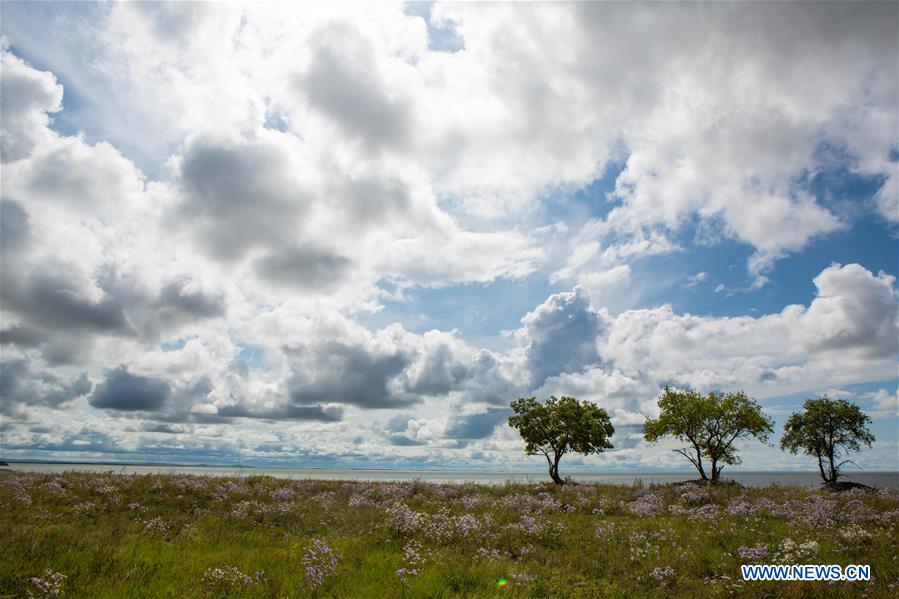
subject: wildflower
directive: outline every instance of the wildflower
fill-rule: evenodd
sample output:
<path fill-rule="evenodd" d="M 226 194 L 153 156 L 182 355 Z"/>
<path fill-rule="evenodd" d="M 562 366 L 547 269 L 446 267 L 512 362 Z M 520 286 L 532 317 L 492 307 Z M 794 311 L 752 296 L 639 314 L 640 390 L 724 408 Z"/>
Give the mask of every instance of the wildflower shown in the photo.
<path fill-rule="evenodd" d="M 539 501 L 537 504 L 538 509 L 549 511 L 556 511 L 562 508 L 562 504 L 557 500 L 547 493 L 544 492 L 538 495 Z"/>
<path fill-rule="evenodd" d="M 657 580 L 662 581 L 674 577 L 675 573 L 674 569 L 669 566 L 664 568 L 657 567 L 652 570 L 649 575 L 653 578 Z"/>
<path fill-rule="evenodd" d="M 58 480 L 51 480 L 43 485 L 49 494 L 55 496 L 60 496 L 65 494 L 65 490 Z"/>
<path fill-rule="evenodd" d="M 313 503 L 322 507 L 323 508 L 329 508 L 333 506 L 335 500 L 336 494 L 332 491 L 328 491 L 321 493 L 314 496 L 311 499 Z"/>
<path fill-rule="evenodd" d="M 269 494 L 271 498 L 277 501 L 286 501 L 293 498 L 295 494 L 294 490 L 288 487 L 278 487 L 271 490 Z"/>
<path fill-rule="evenodd" d="M 728 515 L 738 517 L 747 517 L 755 515 L 758 509 L 758 508 L 748 501 L 744 499 L 735 501 L 728 505 L 727 510 Z"/>
<path fill-rule="evenodd" d="M 614 532 L 614 527 L 612 522 L 609 526 L 597 526 L 595 530 L 595 535 L 599 538 L 604 537 L 613 532 Z"/>
<path fill-rule="evenodd" d="M 813 495 L 803 498 L 787 500 L 782 505 L 768 499 L 763 499 L 760 504 L 772 517 L 783 518 L 803 524 L 810 527 L 819 528 L 831 526 L 836 519 L 835 514 L 837 502 L 817 495 Z"/>
<path fill-rule="evenodd" d="M 874 522 L 879 520 L 882 516 L 876 510 L 857 499 L 853 499 L 843 505 L 840 511 L 845 517 L 845 519 L 851 522 L 856 523 Z"/>
<path fill-rule="evenodd" d="M 116 491 L 115 487 L 107 485 L 98 485 L 93 487 L 93 491 L 97 494 L 102 495 L 107 495 L 112 494 Z"/>
<path fill-rule="evenodd" d="M 688 517 L 692 520 L 706 521 L 715 519 L 719 513 L 719 506 L 712 504 L 706 504 L 692 509 Z"/>
<path fill-rule="evenodd" d="M 524 514 L 521 518 L 521 522 L 520 526 L 526 533 L 532 535 L 539 534 L 542 529 L 542 525 L 538 523 L 536 519 L 532 517 Z"/>
<path fill-rule="evenodd" d="M 448 539 L 453 536 L 454 532 L 453 525 L 453 520 L 445 508 L 432 515 L 428 524 L 427 529 L 428 536 L 439 539 Z"/>
<path fill-rule="evenodd" d="M 464 495 L 460 500 L 466 509 L 470 510 L 475 509 L 479 507 L 484 504 L 487 498 L 482 495 Z"/>
<path fill-rule="evenodd" d="M 740 546 L 737 551 L 740 558 L 745 561 L 750 562 L 758 561 L 768 556 L 768 550 L 767 546 L 763 544 L 760 544 L 753 547 Z"/>
<path fill-rule="evenodd" d="M 349 498 L 348 505 L 351 507 L 374 507 L 376 504 L 363 494 L 354 494 Z"/>
<path fill-rule="evenodd" d="M 31 577 L 28 583 L 35 589 L 36 595 L 28 589 L 28 597 L 58 597 L 62 591 L 62 585 L 67 576 L 48 568 L 44 573 L 43 577 Z"/>
<path fill-rule="evenodd" d="M 779 550 L 774 556 L 774 559 L 782 563 L 790 564 L 803 563 L 803 561 L 813 557 L 819 552 L 819 544 L 813 540 L 809 540 L 800 544 L 789 538 L 785 538 L 781 543 Z"/>
<path fill-rule="evenodd" d="M 79 515 L 84 515 L 89 513 L 93 511 L 96 506 L 94 502 L 89 501 L 85 501 L 75 505 L 73 509 L 74 512 Z"/>
<path fill-rule="evenodd" d="M 466 514 L 457 518 L 455 522 L 455 527 L 459 534 L 464 537 L 473 532 L 478 531 L 481 526 L 478 518 L 470 514 Z"/>
<path fill-rule="evenodd" d="M 228 517 L 239 520 L 245 519 L 250 515 L 258 511 L 259 505 L 256 501 L 248 500 L 240 501 L 234 505 L 228 514 Z"/>
<path fill-rule="evenodd" d="M 480 547 L 477 554 L 476 553 L 475 559 L 484 559 L 488 561 L 497 561 L 503 558 L 503 554 L 494 548 L 490 548 Z"/>
<path fill-rule="evenodd" d="M 396 575 L 404 585 L 409 585 L 409 578 L 417 577 L 420 572 L 420 567 L 424 560 L 422 555 L 423 551 L 420 543 L 416 541 L 409 541 L 403 548 L 404 559 L 406 566 L 397 570 Z"/>
<path fill-rule="evenodd" d="M 623 507 L 632 514 L 638 516 L 651 516 L 656 514 L 661 510 L 662 502 L 660 498 L 654 494 L 648 493 L 632 502 L 626 503 Z"/>
<path fill-rule="evenodd" d="M 684 491 L 680 494 L 679 501 L 682 503 L 703 503 L 708 501 L 708 492 L 702 489 L 696 488 Z"/>
<path fill-rule="evenodd" d="M 240 586 L 246 587 L 258 584 L 266 580 L 266 576 L 264 571 L 258 571 L 251 577 L 241 572 L 237 567 L 231 566 L 232 567 L 216 568 L 209 567 L 205 570 L 202 578 L 204 585 L 222 590 L 229 587 Z"/>
<path fill-rule="evenodd" d="M 534 581 L 536 577 L 532 575 L 525 573 L 512 573 L 510 577 L 516 585 L 526 585 Z"/>
<path fill-rule="evenodd" d="M 161 517 L 157 517 L 150 520 L 145 523 L 145 531 L 149 533 L 157 532 L 163 535 L 167 534 L 171 528 L 171 524 L 167 522 Z"/>
<path fill-rule="evenodd" d="M 704 579 L 704 583 L 707 585 L 717 585 L 719 584 L 730 590 L 730 594 L 734 594 L 734 592 L 742 588 L 742 582 L 735 581 L 725 574 L 713 575 Z"/>
<path fill-rule="evenodd" d="M 408 535 L 415 531 L 422 523 L 425 518 L 425 514 L 413 511 L 404 503 L 396 502 L 386 511 L 390 519 L 390 524 L 394 531 L 403 535 Z"/>
<path fill-rule="evenodd" d="M 406 568 L 401 568 L 396 571 L 396 575 L 402 583 L 407 585 L 409 584 L 408 579 L 419 575 L 419 571 L 414 568 L 410 569 Z"/>
<path fill-rule="evenodd" d="M 845 541 L 851 544 L 866 541 L 871 538 L 871 534 L 865 529 L 856 524 L 853 524 L 841 530 L 839 534 Z"/>
<path fill-rule="evenodd" d="M 629 538 L 630 558 L 631 561 L 647 557 L 651 554 L 656 555 L 660 552 L 660 546 L 655 542 L 666 540 L 665 534 L 657 533 L 637 531 L 631 534 Z"/>
<path fill-rule="evenodd" d="M 324 582 L 325 577 L 334 574 L 341 557 L 339 553 L 331 548 L 323 541 L 319 539 L 313 539 L 312 544 L 306 551 L 306 553 L 302 559 L 305 569 L 306 583 L 314 590 L 321 586 Z"/>
<path fill-rule="evenodd" d="M 418 565 L 422 560 L 421 554 L 422 550 L 421 544 L 416 541 L 411 541 L 405 545 L 403 549 L 405 559 L 408 563 Z"/>

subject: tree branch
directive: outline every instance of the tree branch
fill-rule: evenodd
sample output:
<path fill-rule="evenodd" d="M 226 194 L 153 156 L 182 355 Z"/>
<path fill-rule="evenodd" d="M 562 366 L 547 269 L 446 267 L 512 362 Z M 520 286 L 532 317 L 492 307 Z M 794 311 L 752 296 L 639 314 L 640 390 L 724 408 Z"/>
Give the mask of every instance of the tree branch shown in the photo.
<path fill-rule="evenodd" d="M 695 458 L 687 453 L 684 449 L 676 449 L 672 450 L 684 456 L 702 473 L 702 469 L 701 465 L 697 462 Z"/>
<path fill-rule="evenodd" d="M 860 470 L 862 470 L 858 464 L 853 461 L 849 459 L 846 459 L 838 464 L 835 469 L 839 470 L 843 465 L 844 464 L 849 463 L 855 466 Z"/>

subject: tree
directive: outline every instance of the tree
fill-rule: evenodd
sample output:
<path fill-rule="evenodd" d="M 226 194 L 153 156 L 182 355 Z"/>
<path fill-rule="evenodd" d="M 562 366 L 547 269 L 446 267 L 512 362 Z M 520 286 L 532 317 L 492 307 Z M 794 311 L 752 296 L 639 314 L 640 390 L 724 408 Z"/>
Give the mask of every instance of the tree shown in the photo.
<path fill-rule="evenodd" d="M 785 424 L 785 433 L 780 442 L 780 447 L 795 454 L 801 449 L 805 454 L 817 457 L 820 474 L 826 483 L 836 483 L 843 465 L 852 462 L 847 459 L 838 463 L 834 462 L 850 451 L 859 451 L 861 442 L 870 447 L 875 439 L 866 426 L 872 421 L 858 406 L 845 400 L 832 400 L 826 394 L 816 399 L 808 399 L 804 403 L 802 412 L 792 414 Z M 825 471 L 825 459 L 828 463 Z"/>
<path fill-rule="evenodd" d="M 614 429 L 605 410 L 588 401 L 581 402 L 574 398 L 565 396 L 558 398 L 553 396 L 543 404 L 539 403 L 535 397 L 521 398 L 512 402 L 511 407 L 515 414 L 509 418 L 509 425 L 518 430 L 525 442 L 525 450 L 528 455 L 543 454 L 548 462 L 550 476 L 555 483 L 562 486 L 563 482 L 558 473 L 558 464 L 563 455 L 572 452 L 583 454 L 600 453 L 613 447 L 610 442 Z"/>
<path fill-rule="evenodd" d="M 724 466 L 742 463 L 734 443 L 738 440 L 753 437 L 765 442 L 773 431 L 773 421 L 763 413 L 760 405 L 741 391 L 736 393 L 721 393 L 713 392 L 703 395 L 694 391 L 676 391 L 666 386 L 658 401 L 661 415 L 656 419 L 648 419 L 644 425 L 644 438 L 650 442 L 656 442 L 661 438 L 670 435 L 683 442 L 689 443 L 690 447 L 673 450 L 688 459 L 696 467 L 703 481 L 718 481 Z M 711 468 L 711 477 L 703 465 L 703 457 L 709 461 Z"/>

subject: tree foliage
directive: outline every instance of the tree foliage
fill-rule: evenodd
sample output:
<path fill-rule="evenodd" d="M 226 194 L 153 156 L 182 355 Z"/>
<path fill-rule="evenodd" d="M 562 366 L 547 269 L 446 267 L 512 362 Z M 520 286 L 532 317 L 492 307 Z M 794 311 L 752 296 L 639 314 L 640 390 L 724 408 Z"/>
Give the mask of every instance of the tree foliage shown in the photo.
<path fill-rule="evenodd" d="M 703 480 L 717 481 L 724 466 L 742 463 L 734 443 L 738 440 L 753 437 L 765 442 L 773 431 L 773 420 L 763 413 L 760 405 L 743 392 L 729 393 L 712 392 L 704 395 L 694 391 L 677 391 L 666 387 L 659 399 L 660 416 L 656 419 L 648 419 L 644 425 L 644 438 L 653 443 L 666 436 L 672 436 L 681 441 L 689 443 L 689 447 L 674 450 L 688 459 L 697 469 Z M 707 460 L 711 468 L 710 475 L 706 470 L 703 459 Z"/>
<path fill-rule="evenodd" d="M 843 465 L 852 461 L 845 459 L 838 463 L 836 462 L 850 451 L 859 451 L 862 443 L 870 447 L 875 439 L 866 426 L 872 421 L 858 406 L 845 400 L 831 400 L 826 394 L 816 399 L 809 399 L 804 402 L 802 412 L 792 414 L 785 424 L 785 433 L 780 442 L 781 449 L 786 449 L 795 454 L 801 449 L 805 454 L 817 457 L 820 474 L 826 483 L 836 483 Z"/>
<path fill-rule="evenodd" d="M 515 414 L 509 418 L 509 425 L 517 429 L 525 442 L 525 450 L 528 455 L 544 454 L 548 463 L 550 476 L 555 483 L 561 485 L 563 481 L 558 474 L 558 465 L 562 456 L 571 452 L 583 454 L 600 453 L 613 447 L 610 440 L 614 433 L 614 429 L 605 410 L 592 403 L 565 396 L 558 398 L 554 396 L 541 405 L 534 397 L 520 398 L 512 402 L 511 407 Z"/>

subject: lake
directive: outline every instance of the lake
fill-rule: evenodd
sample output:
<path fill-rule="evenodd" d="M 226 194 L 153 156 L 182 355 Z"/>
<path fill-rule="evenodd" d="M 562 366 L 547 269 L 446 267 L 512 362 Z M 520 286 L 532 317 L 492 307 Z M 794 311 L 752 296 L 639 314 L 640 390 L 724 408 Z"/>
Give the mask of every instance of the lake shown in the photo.
<path fill-rule="evenodd" d="M 547 473 L 537 471 L 523 472 L 496 472 L 468 470 L 321 469 L 311 468 L 244 467 L 232 466 L 193 466 L 50 463 L 13 463 L 1 469 L 47 473 L 56 473 L 68 471 L 146 474 L 183 474 L 213 476 L 253 476 L 260 475 L 293 479 L 349 480 L 376 481 L 404 481 L 417 479 L 445 483 L 473 482 L 487 484 L 502 484 L 508 481 L 519 483 L 533 483 L 550 481 Z M 629 484 L 639 481 L 644 484 L 673 482 L 698 478 L 695 471 L 665 471 L 661 472 L 643 471 L 571 472 L 571 476 L 579 482 L 594 483 Z M 724 478 L 747 486 L 786 485 L 815 486 L 822 482 L 818 472 L 774 471 L 735 471 L 725 474 Z M 899 472 L 848 472 L 841 480 L 863 483 L 874 487 L 899 486 Z"/>

